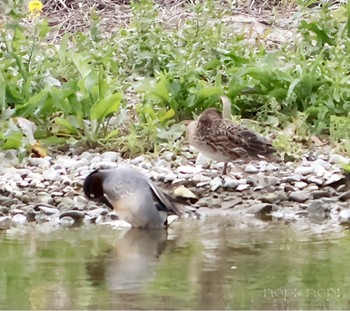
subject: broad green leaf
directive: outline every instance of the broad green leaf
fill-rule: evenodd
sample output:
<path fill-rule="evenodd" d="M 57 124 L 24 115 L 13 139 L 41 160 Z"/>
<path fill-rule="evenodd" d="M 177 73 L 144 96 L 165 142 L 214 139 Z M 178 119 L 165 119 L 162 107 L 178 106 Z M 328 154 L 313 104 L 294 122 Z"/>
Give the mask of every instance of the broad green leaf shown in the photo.
<path fill-rule="evenodd" d="M 103 139 L 107 141 L 115 136 L 117 136 L 119 133 L 119 129 L 115 129 L 111 131 L 106 135 L 107 136 Z"/>
<path fill-rule="evenodd" d="M 119 93 L 115 93 L 115 94 L 110 95 L 102 99 L 92 106 L 90 110 L 90 119 L 93 120 L 103 121 L 107 115 L 108 115 L 114 112 L 118 111 L 122 97 Z"/>
<path fill-rule="evenodd" d="M 175 115 L 175 111 L 172 109 L 169 110 L 159 118 L 161 122 L 162 122 L 169 119 L 173 118 Z"/>
<path fill-rule="evenodd" d="M 56 122 L 54 123 L 63 127 L 69 131 L 72 134 L 76 135 L 78 133 L 76 128 L 73 126 L 71 122 L 63 118 L 59 117 L 56 117 L 54 121 Z"/>
<path fill-rule="evenodd" d="M 300 83 L 300 79 L 298 78 L 296 79 L 294 79 L 291 83 L 288 89 L 287 98 L 288 99 L 289 99 L 294 90 L 295 87 Z"/>
<path fill-rule="evenodd" d="M 73 62 L 79 71 L 82 78 L 84 78 L 88 76 L 91 72 L 92 71 L 92 67 L 84 60 L 82 59 L 82 55 L 80 54 L 71 52 L 70 55 L 71 58 Z"/>
<path fill-rule="evenodd" d="M 198 97 L 201 98 L 207 98 L 216 95 L 222 95 L 224 93 L 222 88 L 218 87 L 206 87 L 202 89 L 198 92 Z"/>
<path fill-rule="evenodd" d="M 6 137 L 4 142 L 2 146 L 2 149 L 6 150 L 9 149 L 18 149 L 20 148 L 22 144 L 23 136 L 21 132 L 19 131 L 15 131 L 17 132 L 13 132 L 8 136 Z"/>

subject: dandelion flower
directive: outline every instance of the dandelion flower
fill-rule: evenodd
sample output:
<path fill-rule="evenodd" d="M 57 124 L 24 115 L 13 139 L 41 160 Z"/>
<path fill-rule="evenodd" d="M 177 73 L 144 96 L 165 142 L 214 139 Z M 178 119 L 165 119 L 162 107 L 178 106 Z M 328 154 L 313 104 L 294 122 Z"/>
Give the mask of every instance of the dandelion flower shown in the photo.
<path fill-rule="evenodd" d="M 28 3 L 28 8 L 31 15 L 40 15 L 40 14 L 42 11 L 43 5 L 41 1 L 39 0 L 33 0 Z"/>

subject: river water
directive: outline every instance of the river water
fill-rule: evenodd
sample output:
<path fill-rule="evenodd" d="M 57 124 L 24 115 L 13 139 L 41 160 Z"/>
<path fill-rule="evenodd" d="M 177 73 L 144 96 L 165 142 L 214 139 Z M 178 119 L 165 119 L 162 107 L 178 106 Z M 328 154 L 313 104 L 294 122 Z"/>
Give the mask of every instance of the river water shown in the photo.
<path fill-rule="evenodd" d="M 194 309 L 350 309 L 350 239 L 347 230 L 323 232 L 320 228 L 290 224 L 267 222 L 257 220 L 249 221 L 215 217 L 201 221 L 189 220 L 175 223 L 168 231 L 117 230 L 108 225 L 93 225 L 67 229 L 50 227 L 45 225 L 33 228 L 19 227 L 0 233 L 0 309 Z"/>

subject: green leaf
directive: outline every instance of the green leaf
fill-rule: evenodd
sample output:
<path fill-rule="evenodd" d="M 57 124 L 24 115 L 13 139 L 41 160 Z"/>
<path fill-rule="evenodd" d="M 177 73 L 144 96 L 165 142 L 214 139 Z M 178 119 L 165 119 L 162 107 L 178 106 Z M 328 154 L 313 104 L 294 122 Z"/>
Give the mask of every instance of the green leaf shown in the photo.
<path fill-rule="evenodd" d="M 162 122 L 169 119 L 173 118 L 175 115 L 175 111 L 172 109 L 169 110 L 159 118 L 161 122 Z"/>
<path fill-rule="evenodd" d="M 99 101 L 91 107 L 90 112 L 90 119 L 93 120 L 103 121 L 107 115 L 108 115 L 114 112 L 118 111 L 122 97 L 119 93 L 115 93 L 106 97 Z"/>
<path fill-rule="evenodd" d="M 6 137 L 4 142 L 2 146 L 2 149 L 6 150 L 9 149 L 18 149 L 21 147 L 23 138 L 23 134 L 19 131 L 15 131 L 17 132 L 13 132 L 8 136 Z"/>
<path fill-rule="evenodd" d="M 198 98 L 207 98 L 216 95 L 222 95 L 224 93 L 222 88 L 216 87 L 206 87 L 202 89 L 198 92 Z"/>
<path fill-rule="evenodd" d="M 73 126 L 71 122 L 63 118 L 59 117 L 56 117 L 54 121 L 56 122 L 54 123 L 63 127 L 69 131 L 72 134 L 76 135 L 78 133 L 76 128 Z"/>

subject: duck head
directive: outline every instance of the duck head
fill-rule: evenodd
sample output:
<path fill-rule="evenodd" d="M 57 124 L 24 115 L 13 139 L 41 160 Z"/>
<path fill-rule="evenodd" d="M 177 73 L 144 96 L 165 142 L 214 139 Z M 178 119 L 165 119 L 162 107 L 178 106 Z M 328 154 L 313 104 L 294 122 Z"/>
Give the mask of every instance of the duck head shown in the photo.
<path fill-rule="evenodd" d="M 223 118 L 221 113 L 215 108 L 208 108 L 200 115 L 199 119 L 199 123 L 200 123 L 203 125 L 209 125 L 215 120 L 220 120 Z"/>
<path fill-rule="evenodd" d="M 100 201 L 104 203 L 113 210 L 113 207 L 110 202 L 109 202 L 105 196 L 105 195 L 103 187 L 103 177 L 101 173 L 99 170 L 95 170 L 86 177 L 84 182 L 83 189 L 84 193 L 89 199 L 96 200 Z"/>

